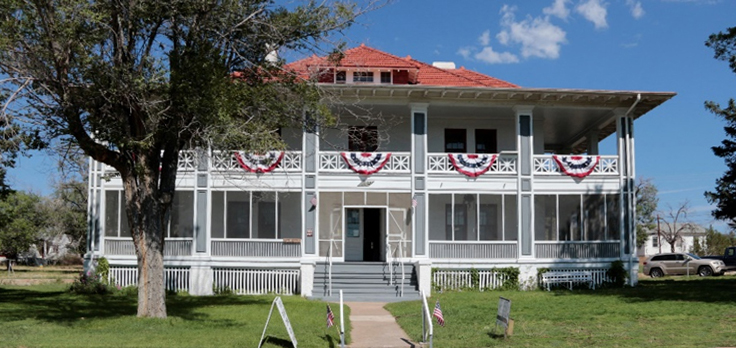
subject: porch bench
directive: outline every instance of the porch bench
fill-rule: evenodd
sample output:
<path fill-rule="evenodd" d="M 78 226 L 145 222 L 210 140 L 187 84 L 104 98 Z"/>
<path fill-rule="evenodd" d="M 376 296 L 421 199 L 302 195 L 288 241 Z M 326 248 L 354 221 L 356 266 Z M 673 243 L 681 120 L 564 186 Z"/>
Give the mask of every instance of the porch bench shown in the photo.
<path fill-rule="evenodd" d="M 583 271 L 553 271 L 549 272 L 542 273 L 542 283 L 548 292 L 552 284 L 567 284 L 571 291 L 573 287 L 573 283 L 588 283 L 590 289 L 595 289 L 595 283 L 593 280 L 592 273 Z"/>

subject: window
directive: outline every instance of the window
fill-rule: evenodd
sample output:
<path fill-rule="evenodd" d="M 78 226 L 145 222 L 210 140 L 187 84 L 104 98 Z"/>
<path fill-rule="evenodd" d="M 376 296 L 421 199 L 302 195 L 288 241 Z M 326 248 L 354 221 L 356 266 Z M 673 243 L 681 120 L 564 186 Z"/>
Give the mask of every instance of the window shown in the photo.
<path fill-rule="evenodd" d="M 378 134 L 377 127 L 373 126 L 368 126 L 364 127 L 350 127 L 348 130 L 348 151 L 367 152 L 373 152 L 377 150 L 378 146 Z"/>
<path fill-rule="evenodd" d="M 336 74 L 335 78 L 335 82 L 339 84 L 345 84 L 346 82 L 346 72 L 344 71 L 337 71 Z"/>
<path fill-rule="evenodd" d="M 516 206 L 516 195 L 457 194 L 429 194 L 429 211 L 433 212 L 445 210 L 445 214 L 429 214 L 429 241 L 512 241 L 517 239 Z"/>
<path fill-rule="evenodd" d="M 535 209 L 535 240 L 554 241 L 558 239 L 557 228 L 557 196 L 553 195 L 534 195 Z"/>
<path fill-rule="evenodd" d="M 211 238 L 266 239 L 301 238 L 301 193 L 261 191 L 229 191 L 227 192 L 212 192 L 211 219 Z"/>
<path fill-rule="evenodd" d="M 174 196 L 173 203 L 171 207 L 171 218 L 169 226 L 169 237 L 193 237 L 194 224 L 193 217 L 195 216 L 194 211 L 194 191 L 177 191 Z"/>
<path fill-rule="evenodd" d="M 497 153 L 497 135 L 495 129 L 476 129 L 475 132 L 476 153 Z"/>
<path fill-rule="evenodd" d="M 374 80 L 373 75 L 374 77 L 374 72 L 353 72 L 353 82 L 368 83 L 372 83 Z"/>
<path fill-rule="evenodd" d="M 535 240 L 544 241 L 610 241 L 619 239 L 619 221 L 620 217 L 618 207 L 619 198 L 617 194 L 584 194 L 582 195 L 535 195 L 534 199 L 535 209 Z M 652 241 L 656 248 L 656 241 Z"/>
<path fill-rule="evenodd" d="M 450 153 L 466 153 L 466 129 L 445 129 L 445 152 Z"/>
<path fill-rule="evenodd" d="M 391 72 L 381 72 L 380 75 L 382 84 L 390 84 L 391 82 Z"/>
<path fill-rule="evenodd" d="M 652 238 L 652 247 L 656 248 L 659 247 L 659 236 L 657 235 L 653 235 Z"/>

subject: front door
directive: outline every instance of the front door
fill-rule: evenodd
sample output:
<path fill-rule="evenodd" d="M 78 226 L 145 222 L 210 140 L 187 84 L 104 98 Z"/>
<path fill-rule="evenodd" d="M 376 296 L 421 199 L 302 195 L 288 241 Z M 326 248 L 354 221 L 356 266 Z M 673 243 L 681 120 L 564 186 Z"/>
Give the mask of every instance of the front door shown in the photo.
<path fill-rule="evenodd" d="M 345 261 L 383 261 L 383 257 L 382 253 L 383 247 L 384 226 L 385 222 L 383 215 L 384 209 L 378 208 L 345 208 L 345 215 Z"/>
<path fill-rule="evenodd" d="M 382 243 L 381 239 L 382 233 L 382 224 L 381 213 L 383 209 L 371 208 L 367 208 L 362 210 L 364 217 L 363 221 L 364 233 L 365 236 L 363 246 L 363 261 L 382 261 L 381 253 L 382 247 Z"/>

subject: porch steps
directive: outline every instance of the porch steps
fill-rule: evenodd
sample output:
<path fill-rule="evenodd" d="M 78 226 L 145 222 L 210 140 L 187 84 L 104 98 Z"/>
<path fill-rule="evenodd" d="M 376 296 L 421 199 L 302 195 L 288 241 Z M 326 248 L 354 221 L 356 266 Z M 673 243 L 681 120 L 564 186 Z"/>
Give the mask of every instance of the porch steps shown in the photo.
<path fill-rule="evenodd" d="M 345 301 L 356 302 L 394 302 L 421 299 L 418 290 L 416 273 L 413 264 L 404 264 L 403 296 L 400 297 L 401 269 L 398 264 L 392 265 L 394 283 L 390 282 L 391 273 L 388 264 L 381 262 L 345 262 L 343 263 L 333 263 L 332 270 L 332 296 L 329 295 L 329 282 L 328 265 L 324 263 L 318 263 L 315 268 L 313 298 L 329 301 L 339 301 L 339 290 L 343 290 L 343 297 Z"/>

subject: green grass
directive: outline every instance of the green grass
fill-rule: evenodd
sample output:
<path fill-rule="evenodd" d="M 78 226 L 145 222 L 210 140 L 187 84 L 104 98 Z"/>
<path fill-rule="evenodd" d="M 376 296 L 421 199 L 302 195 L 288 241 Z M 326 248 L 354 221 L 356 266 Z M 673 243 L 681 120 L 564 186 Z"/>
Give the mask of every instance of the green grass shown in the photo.
<path fill-rule="evenodd" d="M 14 272 L 7 272 L 5 264 L 0 267 L 0 284 L 6 284 L 10 285 L 14 281 L 32 280 L 43 281 L 71 281 L 79 277 L 79 273 L 83 270 L 82 266 L 51 266 L 39 267 L 18 265 L 14 267 Z"/>
<path fill-rule="evenodd" d="M 736 346 L 736 276 L 706 278 L 690 277 L 667 278 L 655 280 L 642 280 L 637 288 L 587 290 L 527 291 L 452 292 L 434 295 L 428 302 L 431 311 L 437 298 L 439 298 L 446 323 L 445 327 L 434 326 L 434 347 L 456 347 L 712 347 Z M 390 304 L 386 306 L 411 338 L 418 342 L 422 333 L 421 302 L 415 301 Z M 512 300 L 511 315 L 515 322 L 513 337 L 504 339 L 500 328 L 493 334 L 499 295 Z"/>
<path fill-rule="evenodd" d="M 211 296 L 199 297 L 183 295 L 168 296 L 167 301 L 168 318 L 163 320 L 136 318 L 136 296 L 110 295 L 76 295 L 66 292 L 68 285 L 58 284 L 49 284 L 26 287 L 0 286 L 0 347 L 251 347 L 257 347 L 274 296 Z M 339 335 L 335 327 L 326 330 L 326 307 L 324 302 L 311 301 L 295 296 L 283 296 L 283 301 L 297 340 L 299 347 L 339 347 Z M 266 333 L 268 338 L 262 347 L 291 347 L 288 334 L 275 308 Z M 335 315 L 339 316 L 339 310 L 333 304 Z M 349 307 L 344 315 L 349 319 Z M 346 332 L 350 329 L 346 319 Z"/>

